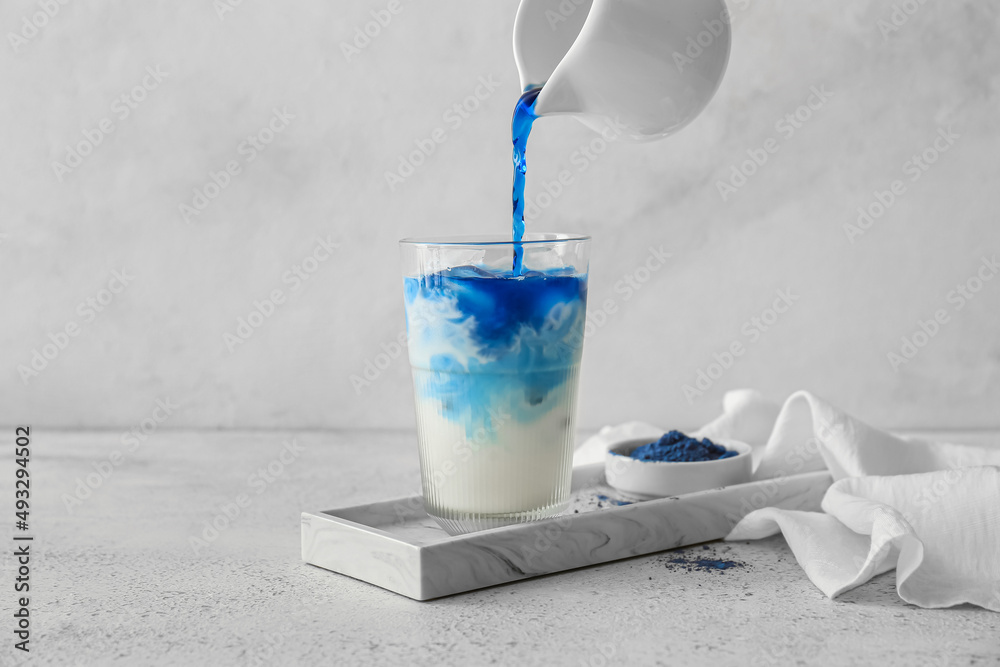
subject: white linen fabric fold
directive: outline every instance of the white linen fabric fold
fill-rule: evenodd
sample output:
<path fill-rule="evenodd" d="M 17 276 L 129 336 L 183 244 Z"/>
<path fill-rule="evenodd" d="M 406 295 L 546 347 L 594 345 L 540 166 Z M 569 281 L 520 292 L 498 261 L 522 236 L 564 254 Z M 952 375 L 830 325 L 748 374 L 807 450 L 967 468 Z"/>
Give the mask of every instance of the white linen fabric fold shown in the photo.
<path fill-rule="evenodd" d="M 746 442 L 754 448 L 754 479 L 763 480 L 828 469 L 836 480 L 823 498 L 823 513 L 764 508 L 749 512 L 733 529 L 726 540 L 758 539 L 781 532 L 812 583 L 831 598 L 866 582 L 874 576 L 895 568 L 898 594 L 905 602 L 934 609 L 968 602 L 1000 613 L 1000 441 L 973 446 L 900 437 L 871 427 L 807 392 L 795 392 L 780 407 L 752 390 L 741 390 L 727 393 L 722 415 L 695 433 L 698 437 L 730 438 Z M 638 421 L 607 428 L 583 444 L 574 458 L 575 465 L 600 461 L 610 445 L 633 438 L 658 437 L 664 430 Z"/>

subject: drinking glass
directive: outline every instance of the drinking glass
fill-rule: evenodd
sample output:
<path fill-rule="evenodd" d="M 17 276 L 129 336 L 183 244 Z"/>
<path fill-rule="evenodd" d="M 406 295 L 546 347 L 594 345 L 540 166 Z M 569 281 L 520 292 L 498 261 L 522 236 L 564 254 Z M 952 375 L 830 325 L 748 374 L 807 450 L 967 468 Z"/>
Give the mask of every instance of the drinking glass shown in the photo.
<path fill-rule="evenodd" d="M 574 443 L 576 397 L 585 326 L 590 237 L 580 235 L 529 233 L 517 244 L 502 236 L 415 238 L 401 240 L 409 357 L 413 375 L 424 508 L 450 535 L 531 521 L 558 514 L 568 506 Z M 522 254 L 522 267 L 516 274 L 512 268 L 515 249 Z"/>

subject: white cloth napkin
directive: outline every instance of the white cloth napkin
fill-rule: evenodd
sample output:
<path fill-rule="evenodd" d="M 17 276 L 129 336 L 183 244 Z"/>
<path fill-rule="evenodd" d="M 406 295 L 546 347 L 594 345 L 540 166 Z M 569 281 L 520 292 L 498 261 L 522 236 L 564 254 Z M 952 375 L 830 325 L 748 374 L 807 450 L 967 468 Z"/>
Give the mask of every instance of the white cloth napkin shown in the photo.
<path fill-rule="evenodd" d="M 726 540 L 758 539 L 782 532 L 796 558 L 812 582 L 831 599 L 866 582 L 874 576 L 895 568 L 898 594 L 905 601 L 928 609 L 971 603 L 1000 613 L 1000 440 L 986 445 L 963 445 L 898 437 L 869 426 L 807 392 L 796 392 L 780 407 L 754 391 L 740 390 L 726 394 L 723 414 L 694 434 L 698 437 L 730 438 L 746 442 L 754 448 L 754 478 L 760 480 L 828 469 L 836 480 L 822 500 L 823 513 L 764 508 L 750 512 L 733 529 Z M 658 437 L 664 430 L 638 421 L 606 428 L 577 449 L 574 465 L 601 461 L 609 446 L 631 438 Z"/>

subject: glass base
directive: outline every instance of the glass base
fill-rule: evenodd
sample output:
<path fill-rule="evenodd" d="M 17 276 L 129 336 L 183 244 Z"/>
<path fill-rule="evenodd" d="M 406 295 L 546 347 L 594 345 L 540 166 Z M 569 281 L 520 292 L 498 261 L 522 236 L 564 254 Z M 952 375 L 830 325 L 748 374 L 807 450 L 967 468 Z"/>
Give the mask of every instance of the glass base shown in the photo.
<path fill-rule="evenodd" d="M 428 511 L 428 513 L 449 535 L 454 536 L 499 527 L 527 523 L 544 519 L 559 515 L 569 507 L 569 499 L 563 502 L 528 511 L 501 514 L 455 513 L 443 512 L 439 515 Z"/>

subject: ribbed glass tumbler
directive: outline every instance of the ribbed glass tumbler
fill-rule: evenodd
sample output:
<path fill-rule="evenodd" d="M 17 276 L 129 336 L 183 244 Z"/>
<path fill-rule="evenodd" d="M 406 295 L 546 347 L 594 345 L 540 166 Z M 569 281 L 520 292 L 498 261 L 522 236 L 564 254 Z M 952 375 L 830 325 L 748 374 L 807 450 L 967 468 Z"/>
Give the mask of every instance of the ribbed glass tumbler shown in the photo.
<path fill-rule="evenodd" d="M 456 237 L 401 240 L 409 356 L 413 375 L 424 505 L 426 509 L 451 535 L 535 520 L 561 513 L 569 502 L 578 378 L 584 336 L 590 237 L 541 233 L 526 235 L 520 244 L 501 237 Z M 515 252 L 521 264 L 514 270 Z"/>

